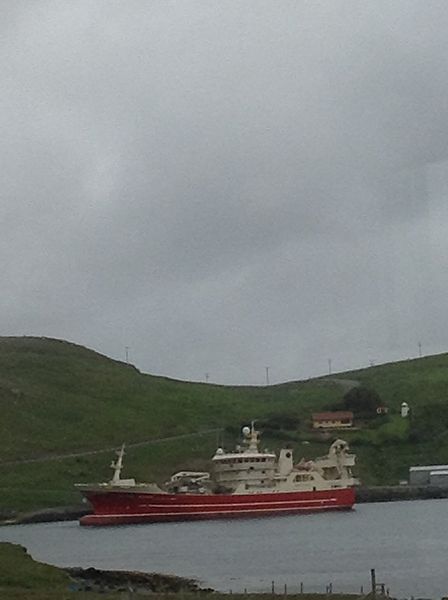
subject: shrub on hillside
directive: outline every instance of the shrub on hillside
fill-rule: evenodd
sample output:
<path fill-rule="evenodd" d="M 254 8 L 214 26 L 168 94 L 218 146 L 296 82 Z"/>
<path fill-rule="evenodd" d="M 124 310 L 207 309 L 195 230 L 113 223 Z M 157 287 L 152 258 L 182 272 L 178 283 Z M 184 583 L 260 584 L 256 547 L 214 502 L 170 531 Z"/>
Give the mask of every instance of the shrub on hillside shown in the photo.
<path fill-rule="evenodd" d="M 424 407 L 420 407 L 411 415 L 410 430 L 410 440 L 414 442 L 419 442 L 430 441 L 443 435 L 448 431 L 448 412 L 445 405 L 437 403 L 429 404 Z"/>
<path fill-rule="evenodd" d="M 297 416 L 288 414 L 279 413 L 275 413 L 270 415 L 262 420 L 257 421 L 258 427 L 265 431 L 277 431 L 275 430 L 295 431 L 299 428 L 300 424 L 300 420 Z"/>
<path fill-rule="evenodd" d="M 384 420 L 377 419 L 369 422 L 369 428 L 361 430 L 352 437 L 350 441 L 351 445 L 367 446 L 380 447 L 388 445 L 395 445 L 409 442 L 409 423 L 397 415 L 393 418 L 388 418 Z M 371 426 L 374 422 L 374 427 Z"/>
<path fill-rule="evenodd" d="M 370 418 L 375 417 L 377 408 L 383 404 L 379 395 L 376 391 L 363 386 L 357 386 L 350 389 L 343 397 L 343 406 L 345 410 L 351 411 L 359 418 Z"/>

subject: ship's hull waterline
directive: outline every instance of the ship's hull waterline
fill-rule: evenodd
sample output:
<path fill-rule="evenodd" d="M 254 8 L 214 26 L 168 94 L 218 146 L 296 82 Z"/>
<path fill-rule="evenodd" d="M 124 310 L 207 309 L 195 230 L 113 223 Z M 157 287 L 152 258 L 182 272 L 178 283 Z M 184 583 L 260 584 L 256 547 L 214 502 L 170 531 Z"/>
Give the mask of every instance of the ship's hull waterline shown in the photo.
<path fill-rule="evenodd" d="M 117 490 L 112 491 L 84 490 L 84 495 L 92 504 L 95 513 L 81 517 L 80 524 L 87 526 L 99 526 L 112 525 L 229 518 L 252 518 L 347 509 L 351 509 L 355 502 L 355 488 L 333 488 L 335 489 L 310 491 L 268 492 L 249 494 L 172 494 Z"/>

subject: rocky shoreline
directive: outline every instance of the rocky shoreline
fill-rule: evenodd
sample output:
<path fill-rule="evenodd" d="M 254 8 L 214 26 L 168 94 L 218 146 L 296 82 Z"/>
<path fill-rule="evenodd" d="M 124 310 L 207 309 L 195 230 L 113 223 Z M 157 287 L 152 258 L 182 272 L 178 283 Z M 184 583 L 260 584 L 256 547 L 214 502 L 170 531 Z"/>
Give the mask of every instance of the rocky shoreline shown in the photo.
<path fill-rule="evenodd" d="M 419 500 L 430 499 L 443 499 L 448 498 L 448 488 L 433 486 L 414 486 L 403 485 L 399 486 L 383 486 L 367 487 L 361 486 L 356 489 L 356 503 L 386 502 Z M 17 524 L 27 524 L 34 523 L 76 520 L 85 515 L 91 512 L 88 506 L 84 505 L 77 506 L 50 508 L 22 514 L 11 514 L 0 517 L 0 525 Z"/>
<path fill-rule="evenodd" d="M 201 588 L 196 580 L 178 576 L 155 573 L 147 573 L 132 571 L 117 571 L 97 569 L 92 567 L 86 569 L 75 567 L 71 567 L 62 569 L 72 578 L 77 591 L 94 591 L 98 592 L 115 591 L 129 591 L 139 593 L 154 593 L 169 594 L 185 592 L 186 593 L 210 593 L 215 591 L 209 588 Z"/>
<path fill-rule="evenodd" d="M 356 489 L 356 503 L 379 502 L 406 501 L 414 500 L 439 499 L 448 498 L 448 488 L 437 486 L 417 486 L 402 485 L 398 486 L 385 486 L 365 487 L 361 486 Z"/>
<path fill-rule="evenodd" d="M 91 511 L 87 505 L 80 505 L 79 506 L 59 507 L 43 509 L 24 513 L 19 513 L 15 514 L 11 513 L 0 518 L 0 525 L 10 525 L 38 523 L 76 520 L 85 515 L 90 513 Z"/>

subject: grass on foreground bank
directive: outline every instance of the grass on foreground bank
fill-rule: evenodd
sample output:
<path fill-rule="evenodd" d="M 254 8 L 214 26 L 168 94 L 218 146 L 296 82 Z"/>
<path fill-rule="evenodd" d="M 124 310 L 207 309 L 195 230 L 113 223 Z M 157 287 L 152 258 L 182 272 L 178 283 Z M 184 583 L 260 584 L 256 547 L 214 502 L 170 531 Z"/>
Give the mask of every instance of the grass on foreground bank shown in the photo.
<path fill-rule="evenodd" d="M 8 600 L 148 600 L 148 596 L 153 600 L 194 600 L 198 598 L 202 600 L 278 600 L 279 597 L 286 597 L 290 600 L 328 600 L 329 596 L 325 594 L 304 594 L 300 595 L 296 594 L 281 595 L 263 594 L 249 594 L 195 593 L 161 594 L 153 593 L 142 593 L 114 592 L 108 593 L 57 591 L 53 589 L 44 590 L 2 589 L 0 586 L 0 593 L 8 593 L 1 599 Z M 365 600 L 365 596 L 361 596 L 345 594 L 331 594 L 331 600 L 357 600 L 361 599 Z"/>
<path fill-rule="evenodd" d="M 279 429 L 263 437 L 263 446 L 276 450 L 286 443 L 293 447 L 297 459 L 325 454 L 332 439 L 317 438 L 310 430 L 310 413 L 338 405 L 353 381 L 376 391 L 390 411 L 389 417 L 365 423 L 359 431 L 343 432 L 358 457 L 358 473 L 363 483 L 369 485 L 395 484 L 406 477 L 410 465 L 448 462 L 448 416 L 446 392 L 448 388 L 448 358 L 446 354 L 409 361 L 405 361 L 317 379 L 263 387 L 241 387 L 182 382 L 143 374 L 131 366 L 108 358 L 80 346 L 57 340 L 26 338 L 0 338 L 0 395 L 2 454 L 0 465 L 0 513 L 5 515 L 10 511 L 25 511 L 44 507 L 78 504 L 80 495 L 72 488 L 75 482 L 93 482 L 110 479 L 110 453 L 27 464 L 1 464 L 12 461 L 120 446 L 122 442 L 131 443 L 218 428 L 225 429 L 225 445 L 232 448 L 241 425 L 255 418 L 262 421 L 280 415 L 298 423 L 294 430 Z M 175 471 L 184 468 L 207 469 L 209 459 L 216 447 L 217 435 L 212 433 L 127 449 L 124 475 L 142 481 L 164 481 Z M 412 410 L 412 420 L 404 421 L 398 416 L 402 400 L 408 402 Z"/>
<path fill-rule="evenodd" d="M 144 593 L 115 591 L 106 592 L 84 591 L 75 591 L 75 583 L 65 571 L 56 567 L 35 561 L 22 546 L 8 543 L 0 543 L 0 598 L 8 600 L 134 600 L 148 598 L 148 592 Z M 219 600 L 230 597 L 234 600 L 270 600 L 284 594 L 231 594 L 212 593 L 205 591 L 191 593 L 187 592 L 169 593 L 163 593 L 151 592 L 150 596 L 155 600 L 169 600 L 169 598 L 184 600 L 200 597 L 204 600 Z M 322 594 L 303 594 L 299 595 L 287 595 L 292 600 L 299 598 L 303 600 L 321 600 L 329 596 Z M 332 594 L 332 600 L 354 600 L 359 597 L 354 595 Z"/>
<path fill-rule="evenodd" d="M 65 572 L 55 567 L 34 561 L 22 546 L 6 543 L 0 543 L 0 598 L 44 598 L 47 591 L 51 591 L 55 597 L 61 597 L 62 593 L 68 590 L 70 579 Z"/>

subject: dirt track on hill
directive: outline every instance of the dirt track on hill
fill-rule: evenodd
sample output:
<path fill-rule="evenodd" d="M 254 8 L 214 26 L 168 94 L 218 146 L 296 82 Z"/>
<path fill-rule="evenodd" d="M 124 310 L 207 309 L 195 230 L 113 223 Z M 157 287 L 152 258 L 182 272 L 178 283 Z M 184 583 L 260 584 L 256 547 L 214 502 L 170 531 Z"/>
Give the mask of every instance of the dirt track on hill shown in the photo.
<path fill-rule="evenodd" d="M 45 462 L 63 460 L 67 459 L 113 452 L 117 450 L 119 446 L 115 446 L 93 450 L 59 454 L 45 455 L 38 457 L 8 461 L 0 461 L 0 466 L 6 466 Z M 126 444 L 126 448 L 135 448 L 160 443 L 204 435 L 221 432 L 223 428 L 216 428 L 190 433 L 158 438 L 132 443 Z"/>

